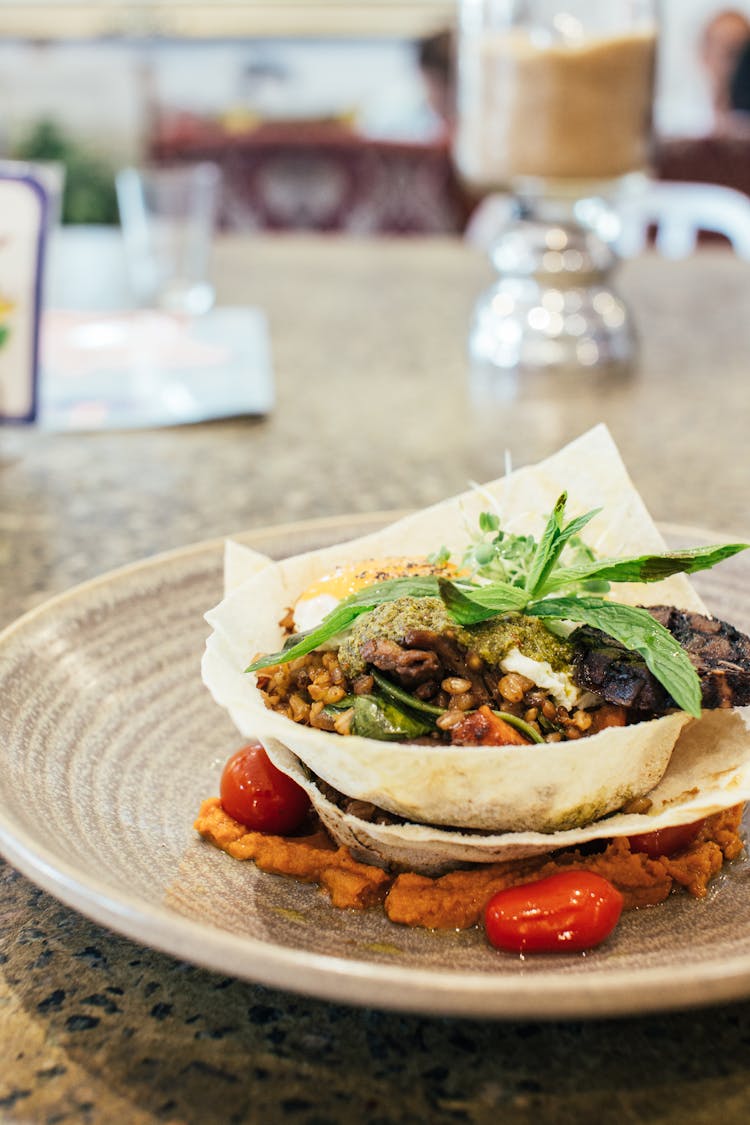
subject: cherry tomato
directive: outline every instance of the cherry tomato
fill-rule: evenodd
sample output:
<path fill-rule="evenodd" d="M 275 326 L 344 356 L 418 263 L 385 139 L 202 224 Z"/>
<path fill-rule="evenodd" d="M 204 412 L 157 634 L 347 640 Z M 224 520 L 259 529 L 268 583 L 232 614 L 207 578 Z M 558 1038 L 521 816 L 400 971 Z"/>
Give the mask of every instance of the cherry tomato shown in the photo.
<path fill-rule="evenodd" d="M 577 870 L 555 874 L 537 881 L 502 890 L 492 897 L 485 908 L 485 927 L 488 939 L 495 948 L 513 952 L 579 952 L 596 946 L 610 934 L 619 920 L 623 905 L 622 895 L 609 881 L 591 872 Z"/>
<path fill-rule="evenodd" d="M 702 819 L 696 822 L 669 827 L 630 837 L 629 842 L 632 851 L 645 853 L 651 858 L 658 858 L 662 856 L 670 856 L 686 848 L 694 841 L 706 821 Z"/>
<path fill-rule="evenodd" d="M 254 831 L 283 835 L 290 833 L 300 827 L 310 808 L 309 797 L 299 785 L 273 765 L 260 743 L 251 743 L 238 751 L 227 761 L 222 774 L 220 786 L 221 805 L 227 814 Z"/>

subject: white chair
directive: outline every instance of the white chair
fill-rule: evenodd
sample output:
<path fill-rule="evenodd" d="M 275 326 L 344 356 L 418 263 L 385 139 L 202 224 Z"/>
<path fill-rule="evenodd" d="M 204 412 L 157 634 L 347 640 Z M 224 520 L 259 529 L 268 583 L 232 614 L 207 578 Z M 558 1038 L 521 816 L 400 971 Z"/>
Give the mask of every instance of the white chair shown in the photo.
<path fill-rule="evenodd" d="M 601 206 L 581 218 L 611 244 L 620 257 L 634 257 L 646 247 L 650 228 L 656 229 L 655 247 L 665 258 L 676 259 L 688 257 L 695 249 L 699 234 L 706 231 L 727 237 L 736 255 L 750 261 L 750 198 L 738 190 L 711 184 L 682 182 L 650 181 L 641 188 L 633 189 L 617 201 L 611 209 Z M 488 251 L 500 233 L 515 217 L 515 205 L 512 196 L 497 194 L 486 197 L 473 212 L 464 234 L 465 240 L 478 248 Z"/>
<path fill-rule="evenodd" d="M 621 231 L 614 244 L 619 255 L 630 257 L 642 251 L 647 242 L 649 227 L 655 227 L 655 247 L 665 258 L 678 259 L 687 257 L 694 252 L 700 232 L 709 232 L 722 235 L 728 240 L 737 256 L 750 261 L 750 199 L 742 192 L 723 186 L 701 183 L 654 181 L 622 200 L 618 208 L 621 225 Z"/>
<path fill-rule="evenodd" d="M 502 231 L 517 216 L 517 205 L 512 195 L 496 193 L 487 196 L 481 200 L 472 213 L 464 230 L 464 240 L 479 250 L 488 251 Z"/>

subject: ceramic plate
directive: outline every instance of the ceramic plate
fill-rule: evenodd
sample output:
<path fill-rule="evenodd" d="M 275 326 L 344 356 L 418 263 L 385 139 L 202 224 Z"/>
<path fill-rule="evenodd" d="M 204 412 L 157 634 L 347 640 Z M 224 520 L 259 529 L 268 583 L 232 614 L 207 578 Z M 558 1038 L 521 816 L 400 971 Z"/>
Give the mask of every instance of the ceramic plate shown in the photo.
<path fill-rule="evenodd" d="M 200 682 L 199 661 L 208 629 L 201 615 L 221 597 L 222 544 L 211 542 L 145 561 L 83 585 L 37 608 L 0 635 L 0 847 L 11 863 L 50 893 L 98 922 L 140 942 L 230 975 L 337 1001 L 423 1012 L 527 1019 L 625 1014 L 736 999 L 750 995 L 750 862 L 740 859 L 720 876 L 703 902 L 677 894 L 660 907 L 628 913 L 606 945 L 588 954 L 521 959 L 490 950 L 479 931 L 436 933 L 393 926 L 378 910 L 362 914 L 334 910 L 318 888 L 258 872 L 251 863 L 238 863 L 202 842 L 190 828 L 202 798 L 217 793 L 221 765 L 241 740 Z M 371 516 L 278 527 L 244 536 L 246 542 L 278 558 L 374 530 L 384 519 Z M 695 581 L 713 612 L 750 631 L 750 559 L 741 555 Z M 667 532 L 672 544 L 713 540 L 705 533 L 672 528 Z"/>

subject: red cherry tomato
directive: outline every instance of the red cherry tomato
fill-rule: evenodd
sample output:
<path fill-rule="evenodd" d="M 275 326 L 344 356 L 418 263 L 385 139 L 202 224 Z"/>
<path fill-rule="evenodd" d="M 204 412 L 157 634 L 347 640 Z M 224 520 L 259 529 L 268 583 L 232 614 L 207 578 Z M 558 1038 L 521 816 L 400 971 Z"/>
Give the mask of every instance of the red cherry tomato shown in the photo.
<path fill-rule="evenodd" d="M 594 873 L 579 870 L 559 873 L 537 881 L 502 890 L 491 898 L 485 909 L 485 928 L 489 942 L 498 949 L 514 952 L 576 952 L 589 949 L 599 944 L 611 933 L 618 921 L 623 907 L 623 896 L 610 882 Z"/>
<path fill-rule="evenodd" d="M 227 814 L 254 831 L 281 835 L 291 833 L 300 827 L 310 808 L 309 797 L 299 785 L 273 765 L 260 743 L 252 743 L 236 752 L 227 762 L 222 773 L 220 788 L 221 805 Z"/>
<path fill-rule="evenodd" d="M 645 853 L 651 858 L 658 858 L 662 856 L 670 856 L 686 848 L 694 841 L 706 821 L 702 819 L 696 822 L 665 828 L 648 833 L 636 835 L 629 838 L 631 850 Z"/>

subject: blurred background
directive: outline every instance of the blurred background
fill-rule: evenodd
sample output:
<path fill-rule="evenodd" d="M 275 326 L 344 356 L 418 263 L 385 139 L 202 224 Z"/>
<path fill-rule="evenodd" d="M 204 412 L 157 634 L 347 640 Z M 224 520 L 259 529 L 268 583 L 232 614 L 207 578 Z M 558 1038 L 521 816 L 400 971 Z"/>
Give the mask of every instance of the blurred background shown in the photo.
<path fill-rule="evenodd" d="M 224 184 L 219 219 L 224 230 L 308 229 L 376 233 L 461 233 L 476 202 L 455 178 L 450 152 L 455 5 L 445 1 L 288 0 L 199 3 L 194 0 L 93 0 L 69 3 L 57 0 L 0 1 L 0 157 L 59 162 L 65 167 L 64 223 L 116 223 L 114 172 L 125 164 L 213 160 L 222 167 Z M 740 71 L 742 48 L 750 34 L 750 0 L 741 0 L 730 9 L 712 0 L 664 0 L 655 118 L 657 137 L 653 168 L 661 179 L 720 183 L 750 193 L 750 101 Z"/>

